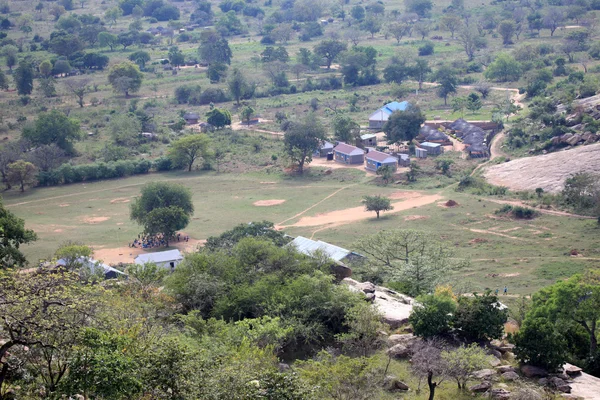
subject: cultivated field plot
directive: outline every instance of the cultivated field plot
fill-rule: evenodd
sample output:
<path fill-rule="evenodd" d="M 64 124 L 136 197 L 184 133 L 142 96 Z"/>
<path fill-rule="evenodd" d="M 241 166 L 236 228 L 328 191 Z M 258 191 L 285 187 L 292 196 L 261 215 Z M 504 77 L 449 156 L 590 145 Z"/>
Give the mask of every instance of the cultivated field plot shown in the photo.
<path fill-rule="evenodd" d="M 4 200 L 9 210 L 26 220 L 27 226 L 38 233 L 40 240 L 33 246 L 23 248 L 30 261 L 49 257 L 59 244 L 67 240 L 76 240 L 94 246 L 97 257 L 109 262 L 130 262 L 137 253 L 127 246 L 138 235 L 140 228 L 129 220 L 129 204 L 145 182 L 162 180 L 182 183 L 192 190 L 195 209 L 194 217 L 185 232 L 192 239 L 181 248 L 191 250 L 204 239 L 244 222 L 268 220 L 283 228 L 288 234 L 312 237 L 350 248 L 360 236 L 387 229 L 416 229 L 431 233 L 455 247 L 457 257 L 472 259 L 469 269 L 454 272 L 453 278 L 459 289 L 480 291 L 487 287 L 494 289 L 508 286 L 510 295 L 529 294 L 546 285 L 600 263 L 600 250 L 596 244 L 599 230 L 595 220 L 543 214 L 530 222 L 501 218 L 493 214 L 501 206 L 491 201 L 456 192 L 452 188 L 423 191 L 405 190 L 402 185 L 378 186 L 370 184 L 363 171 L 351 169 L 337 169 L 327 176 L 316 169 L 305 178 L 293 178 L 272 174 L 252 173 L 248 174 L 184 173 L 156 174 L 117 180 L 32 190 L 22 195 L 8 192 Z M 376 221 L 374 213 L 365 213 L 360 203 L 363 195 L 381 194 L 391 197 L 396 210 L 384 214 Z M 449 208 L 444 204 L 451 199 L 459 204 Z M 571 250 L 577 250 L 577 256 L 571 256 Z"/>
<path fill-rule="evenodd" d="M 483 174 L 491 184 L 505 186 L 512 190 L 534 190 L 539 187 L 548 192 L 556 193 L 562 191 L 566 179 L 575 173 L 584 172 L 595 173 L 600 170 L 600 144 L 581 146 L 570 150 L 514 160 L 509 162 L 488 167 Z"/>

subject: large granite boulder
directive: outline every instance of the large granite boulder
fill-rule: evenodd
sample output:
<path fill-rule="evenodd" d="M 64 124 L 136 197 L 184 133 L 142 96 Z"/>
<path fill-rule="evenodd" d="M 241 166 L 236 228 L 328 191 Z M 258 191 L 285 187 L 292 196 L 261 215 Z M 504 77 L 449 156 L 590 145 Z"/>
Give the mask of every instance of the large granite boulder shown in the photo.
<path fill-rule="evenodd" d="M 521 369 L 521 373 L 528 378 L 540 378 L 547 377 L 548 373 L 545 369 L 531 365 L 522 365 L 520 369 Z"/>
<path fill-rule="evenodd" d="M 495 371 L 491 369 L 482 369 L 484 370 L 479 370 L 472 373 L 473 378 L 480 380 L 490 380 L 495 375 Z"/>
<path fill-rule="evenodd" d="M 388 349 L 387 352 L 388 356 L 389 356 L 395 359 L 406 359 L 410 357 L 412 353 L 409 348 L 402 344 L 397 344 Z"/>
<path fill-rule="evenodd" d="M 484 393 L 488 391 L 492 386 L 491 382 L 487 381 L 485 381 L 481 383 L 480 384 L 469 387 L 469 391 L 476 393 Z"/>

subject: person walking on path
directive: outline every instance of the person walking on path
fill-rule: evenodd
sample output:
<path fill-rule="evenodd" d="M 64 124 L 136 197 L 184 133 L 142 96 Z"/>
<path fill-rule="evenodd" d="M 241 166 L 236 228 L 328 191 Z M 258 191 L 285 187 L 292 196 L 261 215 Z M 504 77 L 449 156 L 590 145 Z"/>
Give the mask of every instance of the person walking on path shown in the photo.
<path fill-rule="evenodd" d="M 506 285 L 504 288 L 504 295 L 507 295 L 507 292 L 508 290 Z"/>
<path fill-rule="evenodd" d="M 497 288 L 496 288 L 495 293 L 496 297 L 499 293 L 499 289 Z"/>

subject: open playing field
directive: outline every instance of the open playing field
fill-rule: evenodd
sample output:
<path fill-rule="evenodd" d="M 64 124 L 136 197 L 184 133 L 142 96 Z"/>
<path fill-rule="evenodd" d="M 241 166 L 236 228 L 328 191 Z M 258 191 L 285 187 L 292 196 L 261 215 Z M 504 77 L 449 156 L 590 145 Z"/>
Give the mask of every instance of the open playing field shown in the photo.
<path fill-rule="evenodd" d="M 266 173 L 226 174 L 207 172 L 155 174 L 118 180 L 35 189 L 19 194 L 10 191 L 3 199 L 8 209 L 26 220 L 26 225 L 39 234 L 38 242 L 23 249 L 30 260 L 50 257 L 58 245 L 67 240 L 76 240 L 94 246 L 97 257 L 109 262 L 130 262 L 135 254 L 127 246 L 139 233 L 140 228 L 128 220 L 129 204 L 145 182 L 160 180 L 179 182 L 190 188 L 193 194 L 195 214 L 185 233 L 192 239 L 181 248 L 191 250 L 203 239 L 220 233 L 240 223 L 261 220 L 270 220 L 291 235 L 304 235 L 350 248 L 359 237 L 382 229 L 413 228 L 432 233 L 454 246 L 457 257 L 470 258 L 472 262 L 469 268 L 453 273 L 454 284 L 461 290 L 476 290 L 502 288 L 507 285 L 511 294 L 530 294 L 541 287 L 600 263 L 600 249 L 596 246 L 599 229 L 595 220 L 544 214 L 531 221 L 518 221 L 496 217 L 493 212 L 501 206 L 491 200 L 453 191 L 453 186 L 425 191 L 406 190 L 402 185 L 377 186 L 370 182 L 374 177 L 358 169 L 333 169 L 329 176 L 319 168 L 313 168 L 308 176 L 301 178 Z M 365 213 L 359 202 L 366 194 L 383 194 L 392 198 L 395 210 L 376 221 L 374 213 Z M 451 198 L 460 204 L 452 208 L 445 207 L 444 203 Z M 580 256 L 571 256 L 570 251 L 576 249 Z"/>

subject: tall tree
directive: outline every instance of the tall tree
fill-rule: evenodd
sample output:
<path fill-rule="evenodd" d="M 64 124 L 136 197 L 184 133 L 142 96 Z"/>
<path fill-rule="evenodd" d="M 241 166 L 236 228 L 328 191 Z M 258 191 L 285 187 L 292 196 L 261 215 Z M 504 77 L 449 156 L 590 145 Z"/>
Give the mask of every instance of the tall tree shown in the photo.
<path fill-rule="evenodd" d="M 334 137 L 339 141 L 353 145 L 359 137 L 360 133 L 360 125 L 356 122 L 349 116 L 345 115 L 340 115 L 335 118 L 333 123 L 334 133 Z"/>
<path fill-rule="evenodd" d="M 453 68 L 446 66 L 442 66 L 437 70 L 435 77 L 436 80 L 439 84 L 438 91 L 438 96 L 444 99 L 444 104 L 447 105 L 447 98 L 449 94 L 456 93 L 458 83 L 455 70 Z"/>
<path fill-rule="evenodd" d="M 165 182 L 154 182 L 145 185 L 141 191 L 141 196 L 135 199 L 130 208 L 130 219 L 143 226 L 146 233 L 151 234 L 164 234 L 168 244 L 168 240 L 172 238 L 173 233 L 177 230 L 183 229 L 189 222 L 189 217 L 193 215 L 194 209 L 192 201 L 191 193 L 188 189 L 181 185 Z"/>
<path fill-rule="evenodd" d="M 14 163 L 8 165 L 8 181 L 13 185 L 19 185 L 21 192 L 25 192 L 25 185 L 30 186 L 34 184 L 36 180 L 37 169 L 34 164 L 23 160 L 19 160 Z"/>
<path fill-rule="evenodd" d="M 215 31 L 209 31 L 201 36 L 201 43 L 199 49 L 198 49 L 201 60 L 210 65 L 215 63 L 228 65 L 231 63 L 232 53 L 228 41 Z"/>
<path fill-rule="evenodd" d="M 89 78 L 82 78 L 80 79 L 67 79 L 63 82 L 65 82 L 65 86 L 68 91 L 75 96 L 80 107 L 84 107 L 84 97 L 87 91 L 88 85 L 91 81 Z"/>
<path fill-rule="evenodd" d="M 339 54 L 343 51 L 347 49 L 347 45 L 341 41 L 333 40 L 326 40 L 319 43 L 314 49 L 314 53 L 320 56 L 326 60 L 327 69 L 330 69 L 333 62 Z"/>
<path fill-rule="evenodd" d="M 383 127 L 388 143 L 412 142 L 412 141 L 419 133 L 420 127 L 425 121 L 425 117 L 418 105 L 414 104 L 410 104 L 406 110 L 402 111 L 396 111 L 389 116 L 388 120 Z"/>
<path fill-rule="evenodd" d="M 188 171 L 191 171 L 194 164 L 197 160 L 201 158 L 206 160 L 211 155 L 209 147 L 210 142 L 207 136 L 203 134 L 196 134 L 184 137 L 172 142 L 168 153 L 174 165 L 181 165 L 186 167 Z"/>
<path fill-rule="evenodd" d="M 18 94 L 23 95 L 28 95 L 32 93 L 33 87 L 34 72 L 32 67 L 30 63 L 24 60 L 22 60 L 19 65 L 14 74 L 14 78 L 18 93 Z"/>
<path fill-rule="evenodd" d="M 25 223 L 23 219 L 17 217 L 9 211 L 0 202 L 0 270 L 7 268 L 17 267 L 26 265 L 27 261 L 25 257 L 20 250 L 20 245 L 30 243 L 37 240 L 37 236 L 33 230 L 25 229 Z M 1 389 L 1 377 L 0 379 L 0 391 Z M 4 291 L 6 287 L 2 286 Z M 0 353 L 2 347 L 0 345 Z"/>
<path fill-rule="evenodd" d="M 73 142 L 80 138 L 80 126 L 78 121 L 68 117 L 60 111 L 53 110 L 45 113 L 40 113 L 34 124 L 23 128 L 22 137 L 27 140 L 36 145 L 55 144 L 65 151 L 69 154 L 74 154 Z"/>
<path fill-rule="evenodd" d="M 446 277 L 449 270 L 461 266 L 463 262 L 452 258 L 452 252 L 449 247 L 430 236 L 413 230 L 386 230 L 373 235 L 365 236 L 356 243 L 357 250 L 368 257 L 370 265 L 384 276 L 386 280 L 399 280 L 406 283 L 410 295 L 417 295 L 425 293 L 433 289 L 440 281 Z"/>
<path fill-rule="evenodd" d="M 365 196 L 362 201 L 365 206 L 366 211 L 373 211 L 376 213 L 377 219 L 379 219 L 381 211 L 386 211 L 393 210 L 393 207 L 389 198 L 380 196 L 379 194 L 375 196 Z"/>
<path fill-rule="evenodd" d="M 228 80 L 228 85 L 229 91 L 232 96 L 235 100 L 238 106 L 242 97 L 244 97 L 248 90 L 248 84 L 245 77 L 243 73 L 239 68 L 236 67 L 232 69 L 230 76 Z"/>
<path fill-rule="evenodd" d="M 426 78 L 429 73 L 431 73 L 431 69 L 429 65 L 427 60 L 422 58 L 417 58 L 416 63 L 409 68 L 409 75 L 419 83 L 419 90 L 422 90 L 422 85 Z"/>
<path fill-rule="evenodd" d="M 317 119 L 311 115 L 303 122 L 291 122 L 284 133 L 284 148 L 293 163 L 297 165 L 298 172 L 302 174 L 304 169 L 304 165 L 311 162 L 313 152 L 318 149 L 319 145 L 325 138 L 325 129 Z"/>
<path fill-rule="evenodd" d="M 12 71 L 12 68 L 17 64 L 18 60 L 18 55 L 17 57 L 18 49 L 16 46 L 10 44 L 6 44 L 8 45 L 3 46 L 1 52 L 2 56 L 6 57 L 5 58 L 5 62 L 7 67 Z"/>
<path fill-rule="evenodd" d="M 113 65 L 110 69 L 108 76 L 108 82 L 112 85 L 114 90 L 124 92 L 125 96 L 129 96 L 129 92 L 135 92 L 139 90 L 141 86 L 143 78 L 143 73 L 140 71 L 138 66 L 128 61 L 126 61 L 121 63 Z"/>

